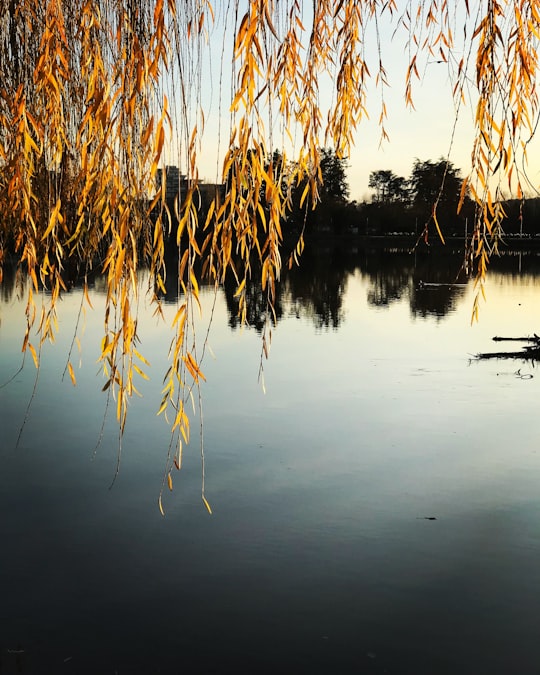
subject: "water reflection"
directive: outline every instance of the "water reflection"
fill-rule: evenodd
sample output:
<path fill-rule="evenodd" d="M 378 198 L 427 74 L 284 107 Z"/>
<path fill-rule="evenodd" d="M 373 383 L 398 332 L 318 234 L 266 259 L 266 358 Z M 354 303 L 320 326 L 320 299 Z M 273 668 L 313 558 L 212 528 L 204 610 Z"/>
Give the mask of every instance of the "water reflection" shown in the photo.
<path fill-rule="evenodd" d="M 426 249 L 413 252 L 378 248 L 357 249 L 343 244 L 337 244 L 331 247 L 313 245 L 305 250 L 299 266 L 284 270 L 281 284 L 276 289 L 276 315 L 278 320 L 285 316 L 310 319 L 317 329 L 338 329 L 345 317 L 343 303 L 349 279 L 356 274 L 368 282 L 366 300 L 370 306 L 382 309 L 406 299 L 413 317 L 442 319 L 456 310 L 466 297 L 466 286 L 469 280 L 463 270 L 463 253 L 459 251 L 446 251 L 442 246 L 433 250 Z M 537 276 L 540 271 L 540 259 L 535 252 L 515 254 L 509 252 L 492 261 L 490 272 L 492 279 L 498 275 L 515 276 L 522 283 L 538 283 Z M 249 323 L 258 330 L 262 328 L 266 306 L 260 283 L 251 280 L 247 298 Z M 230 282 L 225 288 L 231 328 L 238 325 L 238 304 L 234 297 L 235 284 Z"/>
<path fill-rule="evenodd" d="M 302 260 L 300 266 L 296 266 L 290 269 L 285 277 L 285 284 L 288 295 L 290 314 L 298 318 L 307 317 L 312 320 L 317 329 L 337 329 L 343 320 L 343 302 L 349 276 L 354 274 L 357 264 L 356 255 L 352 254 L 341 248 L 337 247 L 326 251 L 311 249 L 306 250 L 306 265 Z M 307 268 L 311 268 L 311 274 L 307 274 Z"/>
<path fill-rule="evenodd" d="M 440 320 L 452 313 L 465 298 L 468 279 L 463 270 L 463 253 L 457 249 L 453 251 L 440 246 L 433 249 L 423 248 L 414 251 L 372 246 L 361 248 L 342 242 L 324 243 L 318 242 L 307 246 L 298 266 L 284 267 L 281 280 L 276 286 L 274 318 L 277 322 L 286 317 L 308 320 L 319 330 L 338 329 L 345 318 L 343 303 L 349 279 L 356 274 L 367 283 L 366 302 L 376 309 L 385 309 L 396 303 L 407 301 L 412 316 L 422 318 L 433 317 Z M 496 279 L 498 275 L 519 280 L 520 284 L 537 284 L 540 271 L 540 254 L 536 251 L 503 251 L 502 255 L 492 259 L 489 274 L 491 279 Z M 267 311 L 267 296 L 254 270 L 253 278 L 246 283 L 246 317 L 249 326 L 259 332 L 264 328 Z M 23 294 L 23 286 L 14 266 L 5 265 L 3 282 L 0 286 L 0 298 L 8 303 L 18 294 Z M 229 328 L 239 328 L 238 301 L 234 296 L 237 287 L 233 276 L 229 275 L 221 289 L 226 301 Z M 177 260 L 169 250 L 167 257 L 166 294 L 163 299 L 167 304 L 178 301 Z M 106 294 L 106 278 L 96 276 L 90 285 L 95 293 Z"/>
<path fill-rule="evenodd" d="M 0 493 L 2 557 L 0 568 L 0 671 L 46 673 L 229 673 L 364 674 L 469 675 L 537 672 L 540 530 L 537 410 L 540 377 L 517 378 L 515 366 L 488 361 L 471 366 L 467 354 L 487 347 L 492 335 L 536 331 L 540 273 L 537 256 L 506 256 L 492 263 L 490 300 L 495 310 L 472 329 L 469 325 L 471 288 L 428 285 L 453 283 L 462 258 L 437 251 L 412 253 L 336 246 L 307 250 L 300 268 L 285 270 L 277 302 L 280 327 L 271 355 L 265 395 L 256 381 L 260 341 L 254 331 L 230 332 L 238 323 L 229 285 L 218 298 L 211 346 L 217 358 L 205 362 L 204 408 L 207 479 L 214 515 L 209 517 L 200 501 L 200 465 L 197 441 L 185 449 L 184 461 L 162 519 L 156 504 L 171 429 L 157 416 L 168 333 L 141 302 L 140 324 L 145 354 L 152 363 L 152 378 L 132 406 L 126 430 L 122 469 L 113 490 L 109 490 L 117 459 L 117 433 L 113 414 L 97 455 L 92 455 L 103 423 L 104 399 L 92 349 L 99 344 L 101 324 L 89 318 L 82 351 L 86 367 L 78 371 L 78 387 L 60 381 L 81 294 L 77 289 L 63 297 L 61 335 L 43 363 L 37 391 L 19 450 L 12 450 L 36 378 L 31 366 L 0 392 Z M 25 306 L 0 304 L 0 383 L 19 357 Z M 250 291 L 249 321 L 259 329 L 263 308 L 261 288 L 254 284 Z M 98 278 L 90 297 L 97 310 L 103 305 L 103 284 Z M 9 303 L 16 295 L 16 282 L 6 274 L 5 296 Z M 213 294 L 202 292 L 203 308 Z M 19 663 L 13 650 L 25 649 Z"/>
<path fill-rule="evenodd" d="M 466 284 L 460 284 L 444 283 L 442 284 L 420 284 L 414 287 L 412 291 L 410 304 L 413 315 L 425 318 L 429 316 L 433 316 L 437 318 L 442 318 L 451 312 L 455 311 L 459 300 L 462 300 L 465 296 L 465 288 Z"/>
<path fill-rule="evenodd" d="M 258 332 L 262 331 L 265 325 L 268 308 L 267 305 L 267 292 L 263 291 L 260 279 L 256 280 L 251 280 L 246 283 L 246 291 L 245 295 L 246 307 L 246 318 L 247 324 Z M 234 297 L 237 287 L 236 281 L 232 275 L 228 275 L 223 287 L 228 313 L 228 325 L 233 329 L 240 327 L 241 323 L 239 312 L 238 299 Z M 276 295 L 274 303 L 274 317 L 277 322 L 283 317 L 283 286 L 279 283 L 276 288 Z"/>
<path fill-rule="evenodd" d="M 374 308 L 383 309 L 404 300 L 408 303 L 412 316 L 422 318 L 430 317 L 440 320 L 456 310 L 459 304 L 465 301 L 468 279 L 463 270 L 463 255 L 461 251 L 447 252 L 442 248 L 412 252 L 375 248 L 357 249 L 338 244 L 331 247 L 308 246 L 299 265 L 283 271 L 282 281 L 276 288 L 276 317 L 278 321 L 285 316 L 309 319 L 318 330 L 338 329 L 345 317 L 343 303 L 349 279 L 356 274 L 368 282 L 366 297 L 367 303 Z M 536 275 L 540 272 L 540 260 L 535 252 L 514 254 L 509 252 L 493 261 L 490 272 L 492 279 L 498 275 L 513 276 L 521 282 L 537 283 Z M 266 309 L 266 298 L 259 281 L 250 281 L 247 290 L 247 322 L 258 331 L 262 330 Z M 239 325 L 237 300 L 233 297 L 236 289 L 231 278 L 224 287 L 229 315 L 229 325 L 234 328 Z"/>
<path fill-rule="evenodd" d="M 399 253 L 389 254 L 383 250 L 365 255 L 365 268 L 364 273 L 370 281 L 370 287 L 367 294 L 369 304 L 378 307 L 387 307 L 394 302 L 399 301 L 404 296 L 410 297 L 414 286 L 414 274 L 415 270 L 414 257 L 409 254 Z"/>
<path fill-rule="evenodd" d="M 347 256 L 341 248 L 327 249 L 312 249 L 307 250 L 301 260 L 301 264 L 283 271 L 282 280 L 276 287 L 276 296 L 274 306 L 275 319 L 279 321 L 284 315 L 300 319 L 308 319 L 318 329 L 337 329 L 343 320 L 343 303 L 348 277 L 356 270 L 355 257 Z M 247 323 L 260 332 L 264 326 L 267 309 L 266 299 L 267 295 L 262 289 L 260 281 L 251 280 L 246 287 Z M 224 286 L 224 290 L 229 316 L 229 327 L 236 328 L 241 324 L 238 315 L 238 301 L 234 296 L 236 285 L 233 278 L 229 277 Z"/>
<path fill-rule="evenodd" d="M 23 287 L 22 275 L 17 273 L 16 267 L 8 262 L 4 264 L 2 281 L 0 284 L 0 300 L 5 303 L 10 303 L 17 295 L 22 295 Z"/>

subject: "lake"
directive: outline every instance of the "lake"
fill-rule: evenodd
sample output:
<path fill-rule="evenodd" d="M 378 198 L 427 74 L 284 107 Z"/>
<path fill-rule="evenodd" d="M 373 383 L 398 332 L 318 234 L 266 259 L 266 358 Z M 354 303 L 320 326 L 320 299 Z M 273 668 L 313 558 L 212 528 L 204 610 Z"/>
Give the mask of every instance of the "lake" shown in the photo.
<path fill-rule="evenodd" d="M 132 400 L 122 446 L 121 468 L 113 487 L 119 440 L 113 410 L 104 419 L 106 399 L 98 363 L 104 296 L 98 279 L 90 293 L 95 310 L 86 312 L 81 354 L 73 355 L 77 387 L 63 374 L 81 300 L 80 288 L 65 294 L 59 305 L 59 333 L 56 345 L 45 345 L 35 396 L 31 399 L 37 372 L 31 362 L 0 390 L 0 593 L 0 673 L 254 673 L 525 674 L 539 673 L 540 561 L 540 379 L 535 364 L 521 360 L 474 360 L 476 353 L 520 348 L 520 343 L 492 343 L 492 336 L 523 337 L 540 331 L 540 256 L 529 252 L 494 260 L 477 324 L 470 321 L 475 290 L 472 280 L 448 287 L 457 278 L 460 256 L 337 247 L 307 253 L 301 267 L 285 274 L 280 291 L 269 359 L 264 362 L 265 394 L 258 379 L 262 324 L 260 288 L 250 292 L 249 329 L 237 326 L 232 287 L 218 291 L 207 353 L 202 365 L 206 494 L 214 513 L 209 516 L 201 500 L 199 417 L 192 419 L 192 442 L 184 450 L 182 470 L 173 472 L 174 490 L 163 493 L 164 518 L 157 504 L 164 473 L 171 430 L 157 412 L 171 334 L 168 325 L 155 319 L 141 296 L 139 330 L 151 380 L 139 384 L 144 397 Z M 7 273 L 0 299 L 0 384 L 7 382 L 20 367 L 25 307 Z M 210 288 L 203 292 L 203 315 L 208 316 L 215 296 Z M 169 323 L 175 312 L 174 293 L 164 308 Z"/>

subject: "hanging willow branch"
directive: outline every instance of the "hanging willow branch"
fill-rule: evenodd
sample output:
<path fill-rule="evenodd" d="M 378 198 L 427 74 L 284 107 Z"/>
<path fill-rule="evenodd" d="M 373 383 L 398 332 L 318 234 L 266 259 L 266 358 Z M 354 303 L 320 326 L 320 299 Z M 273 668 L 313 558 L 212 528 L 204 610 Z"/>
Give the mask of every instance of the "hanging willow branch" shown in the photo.
<path fill-rule="evenodd" d="M 55 0 L 0 0 L 0 267 L 10 252 L 31 281 L 27 299 L 27 327 L 23 343 L 37 364 L 42 342 L 55 339 L 57 300 L 63 291 L 93 270 L 106 276 L 107 289 L 101 356 L 105 385 L 114 398 L 121 433 L 126 423 L 129 400 L 150 366 L 137 345 L 138 270 L 149 268 L 149 289 L 158 314 L 165 287 L 164 247 L 173 223 L 177 223 L 179 301 L 159 412 L 167 416 L 181 443 L 190 440 L 186 398 L 203 377 L 192 343 L 191 312 L 198 307 L 202 274 L 218 285 L 229 271 L 236 276 L 241 317 L 246 317 L 245 284 L 252 275 L 260 273 L 270 319 L 281 268 L 281 245 L 293 188 L 305 184 L 301 206 L 315 205 L 321 180 L 319 148 L 332 144 L 340 158 L 347 156 L 355 136 L 361 144 L 361 121 L 367 116 L 369 81 L 376 88 L 381 138 L 387 140 L 385 89 L 389 83 L 385 62 L 386 35 L 379 28 L 384 21 L 403 33 L 409 61 L 404 84 L 405 102 L 414 107 L 414 84 L 428 58 L 448 63 L 456 103 L 471 99 L 476 107 L 470 170 L 463 183 L 462 200 L 469 195 L 477 204 L 472 241 L 482 286 L 490 256 L 500 237 L 502 186 L 521 197 L 524 178 L 522 163 L 538 120 L 537 72 L 540 29 L 540 0 L 486 0 L 471 14 L 468 1 L 409 0 L 401 15 L 394 0 L 234 0 L 228 3 L 201 0 Z M 207 119 L 217 109 L 229 108 L 228 139 L 222 158 L 215 156 L 226 191 L 212 205 L 203 223 L 198 208 L 199 166 Z M 164 164 L 180 165 L 186 181 L 173 207 L 167 197 Z M 463 32 L 462 59 L 454 57 L 454 32 Z M 50 292 L 39 314 L 36 297 L 44 287 Z M 271 154 L 276 147 L 282 148 L 279 161 Z M 295 258 L 303 248 L 302 237 L 296 247 Z"/>

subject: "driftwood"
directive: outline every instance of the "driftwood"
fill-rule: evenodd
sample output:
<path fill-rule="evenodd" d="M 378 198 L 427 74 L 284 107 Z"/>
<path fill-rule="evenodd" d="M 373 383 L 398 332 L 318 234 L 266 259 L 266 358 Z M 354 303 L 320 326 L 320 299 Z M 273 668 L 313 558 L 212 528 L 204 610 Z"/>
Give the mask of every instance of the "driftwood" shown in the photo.
<path fill-rule="evenodd" d="M 513 341 L 534 342 L 540 345 L 540 338 L 536 333 L 532 336 L 522 337 L 502 337 L 496 336 L 491 339 L 494 341 Z"/>
<path fill-rule="evenodd" d="M 522 337 L 502 337 L 496 336 L 491 339 L 497 342 L 509 341 L 516 342 L 527 342 L 528 344 L 523 346 L 520 351 L 514 351 L 494 352 L 480 353 L 476 355 L 476 359 L 519 359 L 527 361 L 540 361 L 540 337 L 536 333 L 532 336 Z"/>
<path fill-rule="evenodd" d="M 451 282 L 447 283 L 424 282 L 420 280 L 418 283 L 417 288 L 419 290 L 425 289 L 448 288 L 458 288 L 465 287 L 469 284 L 465 283 Z"/>

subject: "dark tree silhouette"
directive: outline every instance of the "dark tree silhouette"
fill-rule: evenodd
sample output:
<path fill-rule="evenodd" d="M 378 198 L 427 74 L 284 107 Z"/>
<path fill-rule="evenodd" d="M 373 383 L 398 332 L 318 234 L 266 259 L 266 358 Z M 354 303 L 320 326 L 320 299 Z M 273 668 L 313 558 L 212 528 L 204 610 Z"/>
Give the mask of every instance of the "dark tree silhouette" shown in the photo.
<path fill-rule="evenodd" d="M 407 203 L 409 200 L 410 193 L 408 180 L 395 174 L 390 170 L 378 170 L 370 173 L 368 186 L 375 190 L 374 201 L 385 204 L 395 202 Z"/>

